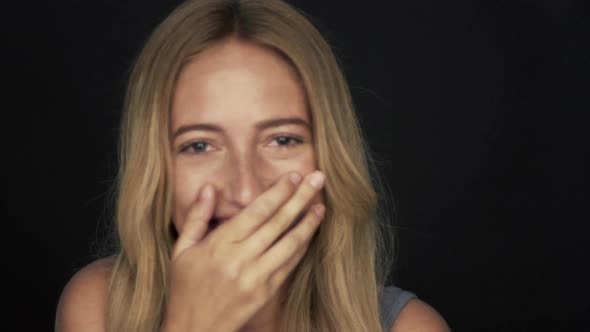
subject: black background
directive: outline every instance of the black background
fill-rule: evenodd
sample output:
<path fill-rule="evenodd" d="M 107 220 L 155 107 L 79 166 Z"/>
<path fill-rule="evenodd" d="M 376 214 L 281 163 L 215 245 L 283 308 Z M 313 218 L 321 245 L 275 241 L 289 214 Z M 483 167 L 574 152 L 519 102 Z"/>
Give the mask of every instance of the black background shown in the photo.
<path fill-rule="evenodd" d="M 570 1 L 448 1 L 426 0 L 375 1 L 297 1 L 290 2 L 307 13 L 333 46 L 347 76 L 363 128 L 378 158 L 398 212 L 395 224 L 399 240 L 392 282 L 414 293 L 437 309 L 455 331 L 527 331 L 588 330 L 588 286 L 586 233 L 588 217 L 586 198 L 583 194 L 585 153 L 584 136 L 589 67 L 587 3 Z M 180 1 L 32 1 L 4 6 L 3 17 L 2 68 L 4 81 L 2 112 L 4 195 L 2 200 L 3 222 L 6 226 L 3 276 L 8 277 L 9 314 L 23 331 L 51 331 L 59 294 L 76 269 L 90 262 L 106 220 L 107 191 L 115 176 L 117 135 L 125 81 L 132 61 L 151 31 Z"/>

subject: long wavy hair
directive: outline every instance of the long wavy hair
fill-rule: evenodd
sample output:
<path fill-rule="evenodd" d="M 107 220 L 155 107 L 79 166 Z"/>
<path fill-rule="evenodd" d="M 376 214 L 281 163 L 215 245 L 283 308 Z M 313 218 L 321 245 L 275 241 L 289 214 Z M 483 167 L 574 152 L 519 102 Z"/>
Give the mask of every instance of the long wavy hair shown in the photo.
<path fill-rule="evenodd" d="M 305 91 L 314 131 L 314 150 L 319 169 L 326 174 L 325 200 L 326 214 L 305 255 L 292 274 L 279 331 L 381 331 L 379 299 L 393 261 L 391 246 L 387 246 L 390 232 L 381 232 L 388 223 L 389 211 L 379 208 L 379 189 L 384 189 L 376 165 L 356 117 L 348 86 L 332 49 L 304 13 L 279 0 L 189 0 L 177 7 L 151 34 L 132 67 L 126 91 L 119 144 L 119 168 L 113 191 L 115 204 L 113 233 L 116 261 L 110 278 L 107 317 L 108 331 L 157 331 L 165 314 L 171 251 L 176 239 L 171 220 L 172 198 L 172 169 L 169 133 L 169 121 L 172 98 L 179 73 L 195 55 L 228 37 L 239 38 L 272 50 L 294 68 Z"/>

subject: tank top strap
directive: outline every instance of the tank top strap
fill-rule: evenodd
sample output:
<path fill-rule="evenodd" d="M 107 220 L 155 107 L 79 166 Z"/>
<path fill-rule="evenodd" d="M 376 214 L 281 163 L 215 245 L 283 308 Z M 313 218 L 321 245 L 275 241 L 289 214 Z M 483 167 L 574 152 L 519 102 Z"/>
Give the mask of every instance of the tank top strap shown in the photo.
<path fill-rule="evenodd" d="M 380 314 L 382 327 L 384 332 L 389 332 L 400 312 L 410 299 L 418 297 L 414 294 L 392 285 L 388 287 L 384 287 L 380 300 Z"/>

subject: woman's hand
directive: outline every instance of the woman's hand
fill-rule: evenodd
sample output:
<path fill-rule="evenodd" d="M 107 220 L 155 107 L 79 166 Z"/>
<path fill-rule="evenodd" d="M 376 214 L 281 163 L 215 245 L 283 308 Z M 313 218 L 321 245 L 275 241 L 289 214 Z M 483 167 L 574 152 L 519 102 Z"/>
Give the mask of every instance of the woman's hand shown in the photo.
<path fill-rule="evenodd" d="M 166 316 L 162 326 L 164 331 L 237 331 L 273 296 L 302 258 L 323 216 L 325 208 L 321 203 L 307 208 L 314 197 L 323 187 L 324 175 L 317 171 L 310 174 L 301 182 L 299 174 L 291 173 L 283 176 L 270 188 L 258 197 L 238 214 L 205 236 L 215 207 L 215 195 L 210 185 L 201 191 L 200 197 L 189 213 L 173 249 L 171 261 L 170 280 Z M 287 228 L 302 214 L 302 220 L 291 229 Z M 288 175 L 295 175 L 294 182 Z M 317 180 L 313 186 L 311 179 Z"/>

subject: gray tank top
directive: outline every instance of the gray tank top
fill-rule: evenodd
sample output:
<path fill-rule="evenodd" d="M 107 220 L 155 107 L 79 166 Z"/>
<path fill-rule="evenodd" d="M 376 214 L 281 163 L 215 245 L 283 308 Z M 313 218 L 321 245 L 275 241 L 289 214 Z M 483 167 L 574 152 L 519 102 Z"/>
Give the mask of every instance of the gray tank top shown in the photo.
<path fill-rule="evenodd" d="M 384 287 L 380 300 L 380 310 L 381 324 L 384 332 L 390 332 L 395 320 L 408 301 L 413 298 L 417 298 L 416 295 L 408 291 L 403 290 L 395 286 L 390 286 L 388 287 Z"/>

